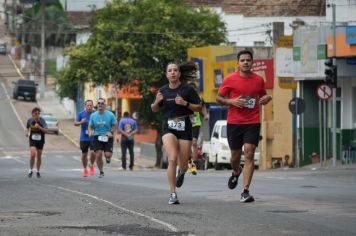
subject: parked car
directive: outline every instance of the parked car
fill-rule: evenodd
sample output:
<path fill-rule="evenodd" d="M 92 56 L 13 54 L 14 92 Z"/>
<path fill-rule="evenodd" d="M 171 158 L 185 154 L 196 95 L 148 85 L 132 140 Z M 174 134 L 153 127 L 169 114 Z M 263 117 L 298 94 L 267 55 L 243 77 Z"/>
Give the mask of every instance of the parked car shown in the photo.
<path fill-rule="evenodd" d="M 41 113 L 41 117 L 46 121 L 48 127 L 48 131 L 51 132 L 52 132 L 57 135 L 59 134 L 59 123 L 58 119 L 54 116 L 53 115 L 51 116 L 47 115 L 43 116 Z"/>
<path fill-rule="evenodd" d="M 6 45 L 5 44 L 0 42 L 0 54 L 4 55 L 8 54 L 7 53 Z"/>
<path fill-rule="evenodd" d="M 18 97 L 22 97 L 25 99 L 29 98 L 31 100 L 35 102 L 36 101 L 36 97 L 37 89 L 36 90 L 37 83 L 36 85 L 34 81 L 23 79 L 21 79 L 13 83 L 15 84 L 13 91 L 13 97 L 14 99 L 18 99 Z"/>
<path fill-rule="evenodd" d="M 218 120 L 215 124 L 213 130 L 210 141 L 203 141 L 202 152 L 205 159 L 205 163 L 204 168 L 207 169 L 213 167 L 217 170 L 221 169 L 224 165 L 230 167 L 231 152 L 228 144 L 227 135 L 227 120 Z M 259 163 L 260 153 L 257 148 L 255 153 L 254 158 L 255 167 L 258 168 Z M 245 164 L 244 163 L 244 156 L 242 153 L 241 160 L 241 165 Z"/>
<path fill-rule="evenodd" d="M 55 117 L 52 113 L 46 112 L 41 112 L 41 117 L 49 116 L 50 117 Z"/>

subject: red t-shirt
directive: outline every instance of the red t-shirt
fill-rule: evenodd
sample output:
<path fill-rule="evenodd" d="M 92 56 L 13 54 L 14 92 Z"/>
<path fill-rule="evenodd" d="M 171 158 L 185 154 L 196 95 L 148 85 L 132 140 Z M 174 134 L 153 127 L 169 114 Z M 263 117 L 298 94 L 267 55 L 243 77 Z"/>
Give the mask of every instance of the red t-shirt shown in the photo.
<path fill-rule="evenodd" d="M 259 105 L 259 101 L 262 96 L 266 95 L 265 84 L 263 78 L 256 74 L 252 72 L 248 77 L 242 77 L 239 72 L 233 72 L 224 79 L 218 91 L 220 95 L 230 98 L 236 98 L 240 96 L 244 96 L 247 102 L 244 108 L 238 108 L 234 106 L 230 105 L 228 110 L 227 123 L 232 124 L 256 124 L 260 123 Z"/>

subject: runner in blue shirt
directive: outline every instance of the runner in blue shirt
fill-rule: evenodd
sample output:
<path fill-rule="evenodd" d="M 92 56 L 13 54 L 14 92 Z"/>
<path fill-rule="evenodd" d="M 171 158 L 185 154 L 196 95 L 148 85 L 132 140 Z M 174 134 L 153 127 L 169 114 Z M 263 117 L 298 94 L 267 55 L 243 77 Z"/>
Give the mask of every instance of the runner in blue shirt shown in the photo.
<path fill-rule="evenodd" d="M 91 114 L 93 113 L 93 101 L 91 100 L 86 100 L 84 104 L 85 105 L 85 109 L 79 113 L 78 113 L 74 122 L 75 127 L 76 126 L 81 126 L 80 137 L 80 148 L 82 152 L 81 158 L 83 167 L 84 168 L 83 173 L 83 177 L 87 177 L 88 176 L 88 172 L 87 168 L 88 158 L 87 159 L 89 148 L 90 150 L 90 162 L 89 167 L 90 175 L 94 175 L 95 173 L 94 168 L 95 156 L 94 149 L 92 145 L 92 137 L 89 137 L 88 132 L 88 126 Z"/>
<path fill-rule="evenodd" d="M 122 163 L 122 167 L 125 171 L 126 169 L 126 153 L 127 149 L 129 150 L 130 158 L 130 162 L 129 169 L 133 171 L 134 161 L 134 134 L 138 132 L 137 122 L 133 119 L 129 117 L 129 112 L 124 112 L 123 118 L 120 120 L 118 128 L 119 133 L 121 133 L 121 144 L 122 158 L 121 156 Z"/>
<path fill-rule="evenodd" d="M 93 146 L 95 153 L 96 157 L 97 165 L 100 171 L 99 178 L 104 177 L 102 156 L 103 152 L 106 159 L 107 164 L 109 164 L 112 156 L 113 148 L 113 140 L 114 136 L 117 126 L 117 121 L 115 116 L 112 112 L 105 109 L 105 103 L 104 99 L 100 98 L 99 99 L 97 104 L 98 110 L 90 116 L 88 131 L 89 129 L 89 136 L 93 136 Z"/>

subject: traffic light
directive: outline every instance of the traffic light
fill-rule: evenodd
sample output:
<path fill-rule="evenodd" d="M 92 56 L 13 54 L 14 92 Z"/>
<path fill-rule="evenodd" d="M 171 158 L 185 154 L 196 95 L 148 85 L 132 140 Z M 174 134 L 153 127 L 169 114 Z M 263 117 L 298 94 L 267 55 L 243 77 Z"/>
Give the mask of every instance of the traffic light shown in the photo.
<path fill-rule="evenodd" d="M 337 87 L 337 66 L 335 65 L 333 65 L 333 60 L 334 59 L 330 58 L 329 59 L 325 61 L 325 67 L 326 65 L 325 72 L 326 81 L 331 83 L 332 84 L 336 87 Z"/>

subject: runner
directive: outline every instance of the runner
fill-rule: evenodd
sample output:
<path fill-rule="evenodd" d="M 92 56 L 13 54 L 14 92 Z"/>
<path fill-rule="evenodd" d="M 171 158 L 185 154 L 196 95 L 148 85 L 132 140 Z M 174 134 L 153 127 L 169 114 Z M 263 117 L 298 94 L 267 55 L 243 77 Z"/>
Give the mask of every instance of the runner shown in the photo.
<path fill-rule="evenodd" d="M 36 165 L 37 171 L 36 175 L 38 179 L 39 178 L 41 177 L 40 170 L 42 159 L 42 153 L 45 142 L 45 134 L 47 131 L 47 125 L 44 119 L 40 117 L 40 112 L 41 112 L 40 108 L 36 107 L 32 109 L 32 117 L 27 120 L 27 122 L 25 132 L 25 137 L 29 137 L 30 155 L 29 165 L 30 167 L 28 175 L 29 178 L 31 178 L 33 174 L 33 169 L 35 161 L 36 161 Z"/>
<path fill-rule="evenodd" d="M 82 152 L 81 159 L 83 167 L 83 177 L 87 177 L 88 175 L 87 165 L 88 163 L 88 152 L 90 148 L 90 162 L 89 167 L 90 175 L 94 175 L 95 173 L 94 167 L 95 159 L 95 154 L 93 150 L 92 141 L 92 137 L 89 137 L 88 132 L 88 125 L 90 117 L 93 111 L 93 101 L 91 100 L 86 100 L 84 104 L 85 105 L 85 109 L 79 113 L 78 113 L 75 122 L 74 120 L 74 125 L 77 126 L 81 125 L 80 138 L 80 148 Z"/>
<path fill-rule="evenodd" d="M 254 170 L 254 154 L 260 139 L 260 106 L 265 105 L 272 100 L 272 96 L 266 94 L 264 79 L 258 75 L 251 71 L 253 62 L 253 53 L 247 50 L 243 50 L 238 53 L 237 58 L 238 64 L 240 69 L 227 76 L 223 81 L 218 91 L 216 101 L 221 104 L 229 106 L 227 118 L 227 131 L 228 143 L 231 150 L 231 160 L 232 174 L 228 181 L 228 187 L 233 190 L 237 185 L 239 176 L 242 172 L 240 163 L 243 145 L 244 151 L 245 162 L 243 170 L 243 184 L 240 202 L 254 202 L 254 197 L 248 193 Z"/>
<path fill-rule="evenodd" d="M 201 113 L 203 114 L 203 117 L 206 122 L 209 118 L 209 114 L 208 114 L 206 106 L 203 99 L 201 98 L 200 98 L 202 102 L 202 112 L 194 112 L 195 113 L 191 116 L 192 128 L 192 152 L 191 159 L 189 164 L 188 173 L 192 173 L 193 175 L 197 175 L 198 154 L 198 140 L 200 133 L 200 128 L 202 125 Z M 194 89 L 198 94 L 198 91 L 195 83 L 191 82 L 190 84 Z"/>
<path fill-rule="evenodd" d="M 106 159 L 107 164 L 109 164 L 112 156 L 113 148 L 113 142 L 114 136 L 117 126 L 117 121 L 115 115 L 111 111 L 105 110 L 105 103 L 104 99 L 100 98 L 98 99 L 97 108 L 98 110 L 93 113 L 90 117 L 88 130 L 89 132 L 89 136 L 93 136 L 93 146 L 95 153 L 97 165 L 100 172 L 99 177 L 100 178 L 104 177 L 103 164 L 102 156 L 103 152 Z"/>
<path fill-rule="evenodd" d="M 181 82 L 180 78 L 181 74 L 178 64 L 174 63 L 168 63 L 166 71 L 166 76 L 168 80 L 168 84 L 160 88 L 156 96 L 154 103 L 151 104 L 151 108 L 153 112 L 157 112 L 161 106 L 163 111 L 162 132 L 162 140 L 167 155 L 168 163 L 167 174 L 171 195 L 170 193 L 169 204 L 180 204 L 176 193 L 176 188 L 183 186 L 184 176 L 188 168 L 188 161 L 191 153 L 192 127 L 189 115 L 190 116 L 195 111 L 201 111 L 201 106 L 199 96 L 193 88 L 187 84 Z M 176 175 L 177 163 L 179 167 L 177 177 Z"/>
<path fill-rule="evenodd" d="M 130 118 L 129 112 L 125 111 L 123 117 L 120 121 L 118 127 L 118 131 L 121 135 L 121 150 L 122 154 L 121 158 L 122 162 L 122 166 L 123 170 L 126 170 L 126 153 L 127 149 L 129 150 L 130 160 L 129 168 L 132 172 L 134 165 L 134 135 L 138 132 L 138 128 L 137 123 L 134 119 Z M 119 142 L 119 137 L 117 137 L 117 142 Z"/>

